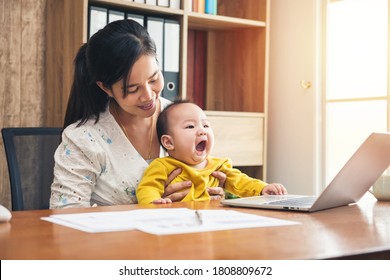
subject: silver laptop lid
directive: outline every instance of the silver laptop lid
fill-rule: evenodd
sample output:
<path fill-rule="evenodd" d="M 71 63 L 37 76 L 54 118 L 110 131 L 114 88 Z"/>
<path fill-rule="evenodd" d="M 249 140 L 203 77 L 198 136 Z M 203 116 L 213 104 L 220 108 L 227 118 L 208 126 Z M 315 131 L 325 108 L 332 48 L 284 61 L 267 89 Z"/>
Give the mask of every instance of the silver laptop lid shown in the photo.
<path fill-rule="evenodd" d="M 339 172 L 324 191 L 320 195 L 311 207 L 309 205 L 296 207 L 288 203 L 283 205 L 282 203 L 276 205 L 268 201 L 276 199 L 279 200 L 299 199 L 306 196 L 293 195 L 281 196 L 274 196 L 267 198 L 263 196 L 236 199 L 232 199 L 221 201 L 222 205 L 268 209 L 294 210 L 297 211 L 307 211 L 312 212 L 340 206 L 344 206 L 358 201 L 373 184 L 376 180 L 386 169 L 390 164 L 390 133 L 372 133 L 363 143 Z"/>
<path fill-rule="evenodd" d="M 346 205 L 356 202 L 361 198 L 390 164 L 390 133 L 372 133 L 363 143 L 344 166 L 330 183 L 313 205 L 310 211 L 316 211 L 329 208 Z"/>

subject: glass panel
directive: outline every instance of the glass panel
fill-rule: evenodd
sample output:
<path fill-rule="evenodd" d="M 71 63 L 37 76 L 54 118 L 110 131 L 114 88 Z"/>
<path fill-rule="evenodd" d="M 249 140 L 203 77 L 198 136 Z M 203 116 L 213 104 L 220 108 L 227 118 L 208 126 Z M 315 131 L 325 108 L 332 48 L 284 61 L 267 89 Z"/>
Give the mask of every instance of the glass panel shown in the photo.
<path fill-rule="evenodd" d="M 326 186 L 347 161 L 367 137 L 371 132 L 385 132 L 387 127 L 387 100 L 376 100 L 376 101 L 327 103 L 327 117 L 326 121 L 327 125 L 326 170 Z"/>
<path fill-rule="evenodd" d="M 340 99 L 370 97 L 386 96 L 387 92 L 387 71 L 388 27 L 387 16 L 388 18 L 388 0 L 344 0 L 330 3 L 328 6 L 327 15 L 327 99 Z"/>

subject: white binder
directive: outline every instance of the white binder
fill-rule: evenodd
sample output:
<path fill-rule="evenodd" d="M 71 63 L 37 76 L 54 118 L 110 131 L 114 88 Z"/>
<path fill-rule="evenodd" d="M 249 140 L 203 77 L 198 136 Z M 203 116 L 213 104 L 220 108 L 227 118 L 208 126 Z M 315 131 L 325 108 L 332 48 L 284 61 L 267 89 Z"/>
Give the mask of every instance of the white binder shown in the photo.
<path fill-rule="evenodd" d="M 146 0 L 145 3 L 146 4 L 151 5 L 155 5 L 156 7 L 157 3 L 157 0 Z"/>
<path fill-rule="evenodd" d="M 90 15 L 89 24 L 89 38 L 99 30 L 105 27 L 107 23 L 107 9 L 105 8 L 98 7 L 94 6 L 90 6 L 90 11 L 89 17 Z"/>
<path fill-rule="evenodd" d="M 131 19 L 137 22 L 141 25 L 144 26 L 144 16 L 139 14 L 137 14 L 127 13 L 127 19 Z"/>
<path fill-rule="evenodd" d="M 170 4 L 169 2 L 170 6 L 168 7 L 176 9 L 180 9 L 180 0 L 170 0 Z"/>
<path fill-rule="evenodd" d="M 164 62 L 163 57 L 163 50 L 164 44 L 163 46 L 164 38 L 164 20 L 163 18 L 151 17 L 147 17 L 146 20 L 146 26 L 149 34 L 154 41 L 156 46 L 157 52 L 157 57 L 160 67 L 160 69 L 163 69 Z"/>
<path fill-rule="evenodd" d="M 164 73 L 165 84 L 163 92 L 163 97 L 173 101 L 179 94 L 179 75 L 180 53 L 180 26 L 179 21 L 169 19 L 165 19 L 164 24 L 164 68 L 163 75 Z"/>
<path fill-rule="evenodd" d="M 120 11 L 113 10 L 109 10 L 108 13 L 108 23 L 112 23 L 111 22 L 119 20 L 123 20 L 125 17 L 125 13 Z"/>
<path fill-rule="evenodd" d="M 157 4 L 158 6 L 169 7 L 169 0 L 157 0 Z"/>

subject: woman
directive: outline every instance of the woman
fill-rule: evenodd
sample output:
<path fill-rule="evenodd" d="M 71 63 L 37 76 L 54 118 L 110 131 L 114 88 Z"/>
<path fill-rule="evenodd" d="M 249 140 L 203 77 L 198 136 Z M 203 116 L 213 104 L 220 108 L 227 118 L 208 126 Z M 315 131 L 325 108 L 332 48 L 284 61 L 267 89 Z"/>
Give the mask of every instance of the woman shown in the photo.
<path fill-rule="evenodd" d="M 66 113 L 62 141 L 55 154 L 54 178 L 50 203 L 50 208 L 81 207 L 88 207 L 96 205 L 112 205 L 137 203 L 135 191 L 146 167 L 155 158 L 165 155 L 157 139 L 155 128 L 157 116 L 170 102 L 160 96 L 164 82 L 156 57 L 156 47 L 145 28 L 132 20 L 122 20 L 111 23 L 93 35 L 88 42 L 80 48 L 75 59 L 74 79 Z M 181 200 L 188 192 L 191 182 L 169 184 L 182 171 L 178 169 L 171 174 L 167 181 L 164 196 L 174 201 Z M 221 187 L 209 191 L 216 199 L 224 195 Z M 216 173 L 215 177 L 219 179 L 222 187 L 226 177 L 223 173 Z"/>

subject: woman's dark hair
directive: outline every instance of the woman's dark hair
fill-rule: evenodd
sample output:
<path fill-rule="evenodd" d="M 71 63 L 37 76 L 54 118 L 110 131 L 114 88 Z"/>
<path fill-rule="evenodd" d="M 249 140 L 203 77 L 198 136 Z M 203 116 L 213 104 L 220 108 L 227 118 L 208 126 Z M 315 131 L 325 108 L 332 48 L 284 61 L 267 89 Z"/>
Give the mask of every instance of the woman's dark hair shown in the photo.
<path fill-rule="evenodd" d="M 126 93 L 127 78 L 135 62 L 143 55 L 150 55 L 156 57 L 156 48 L 155 44 L 144 27 L 135 21 L 131 20 L 118 20 L 107 25 L 92 36 L 87 43 L 81 46 L 74 60 L 74 77 L 66 112 L 64 123 L 64 129 L 69 125 L 75 122 L 79 121 L 78 125 L 82 125 L 92 117 L 98 122 L 100 113 L 105 111 L 109 99 L 107 95 L 95 82 L 100 81 L 105 87 L 111 88 L 113 84 L 122 79 L 123 79 L 124 96 Z"/>

